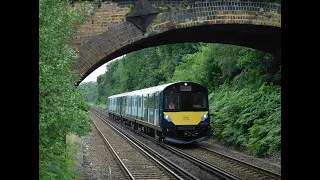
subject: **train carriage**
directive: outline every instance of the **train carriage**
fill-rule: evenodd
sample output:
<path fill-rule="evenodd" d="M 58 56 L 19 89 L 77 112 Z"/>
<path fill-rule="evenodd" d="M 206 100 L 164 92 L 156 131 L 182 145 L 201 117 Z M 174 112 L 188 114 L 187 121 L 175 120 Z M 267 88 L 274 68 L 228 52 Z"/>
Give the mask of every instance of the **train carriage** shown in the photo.
<path fill-rule="evenodd" d="M 206 87 L 197 83 L 191 82 L 176 82 L 125 93 L 115 95 L 108 97 L 108 101 L 109 117 L 123 121 L 128 125 L 135 129 L 139 130 L 145 133 L 153 136 L 160 140 L 181 144 L 185 144 L 203 141 L 210 135 L 210 122 L 208 100 L 208 92 Z"/>

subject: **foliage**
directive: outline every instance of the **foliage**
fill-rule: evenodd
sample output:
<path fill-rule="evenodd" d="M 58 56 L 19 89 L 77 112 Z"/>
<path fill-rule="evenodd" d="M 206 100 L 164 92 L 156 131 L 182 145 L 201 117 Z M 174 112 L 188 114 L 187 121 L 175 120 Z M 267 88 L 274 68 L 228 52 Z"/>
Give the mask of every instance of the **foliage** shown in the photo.
<path fill-rule="evenodd" d="M 224 80 L 233 76 L 237 71 L 237 67 L 235 66 L 239 51 L 244 48 L 242 47 L 235 46 L 216 44 L 206 44 L 202 43 L 201 46 L 197 47 L 198 52 L 184 56 L 183 62 L 176 69 L 172 80 L 189 80 L 197 82 L 203 84 L 207 86 L 209 90 L 213 90 L 214 88 L 219 86 Z"/>
<path fill-rule="evenodd" d="M 239 53 L 239 59 L 237 62 L 236 66 L 242 70 L 248 77 L 247 76 L 248 81 L 242 81 L 242 82 L 254 84 L 260 84 L 264 82 L 272 83 L 275 84 L 280 85 L 280 78 L 281 80 L 280 71 L 280 60 L 276 59 L 275 59 L 269 54 L 265 53 L 261 51 L 257 51 L 253 49 L 246 48 L 246 49 L 241 50 Z M 258 80 L 261 82 L 256 82 L 256 80 Z"/>
<path fill-rule="evenodd" d="M 280 156 L 281 148 L 281 121 L 281 101 L 280 97 L 281 87 L 278 85 L 280 81 L 280 76 L 277 76 L 280 71 L 279 62 L 269 55 L 263 52 L 247 48 L 240 50 L 236 63 L 237 68 L 241 69 L 240 73 L 233 78 L 231 82 L 223 86 L 210 95 L 210 105 L 211 113 L 215 115 L 212 117 L 213 135 L 224 142 L 228 143 L 247 150 L 248 152 L 258 156 Z"/>
<path fill-rule="evenodd" d="M 186 54 L 193 53 L 197 50 L 193 47 L 197 44 L 175 44 L 173 45 L 159 46 L 152 48 L 148 48 L 128 54 L 120 60 L 115 61 L 111 63 L 107 66 L 107 72 L 97 78 L 98 88 L 98 104 L 105 104 L 108 96 L 129 91 L 135 90 L 166 83 L 170 81 L 173 75 L 176 66 L 180 64 L 182 57 Z"/>
<path fill-rule="evenodd" d="M 71 8 L 68 1 L 40 0 L 39 5 L 39 41 L 40 45 L 39 58 L 39 175 L 40 179 L 71 179 L 70 169 L 71 167 L 66 149 L 66 135 L 72 133 L 76 134 L 80 136 L 85 135 L 90 129 L 87 112 L 89 107 L 83 100 L 83 95 L 76 86 L 76 72 L 70 71 L 70 66 L 76 59 L 76 51 L 65 43 L 72 39 L 80 24 L 84 21 L 86 14 L 84 6 Z"/>
<path fill-rule="evenodd" d="M 210 113 L 214 114 L 212 118 L 213 135 L 218 138 L 229 144 L 232 144 L 241 148 L 245 148 L 249 152 L 259 156 L 276 155 L 280 150 L 280 131 L 281 127 L 280 120 L 281 110 L 280 87 L 278 86 L 266 85 L 265 83 L 258 88 L 252 85 L 249 85 L 239 91 L 235 87 L 225 86 L 210 95 Z"/>
<path fill-rule="evenodd" d="M 212 54 L 210 50 L 210 44 L 207 45 L 197 46 L 198 52 L 191 54 L 189 54 L 183 57 L 183 62 L 177 67 L 176 68 L 174 74 L 172 78 L 172 81 L 180 81 L 178 80 L 193 81 L 202 84 L 207 85 L 211 84 L 210 80 L 214 77 L 213 75 L 209 74 L 212 68 L 216 68 L 212 62 L 213 56 L 212 58 Z"/>
<path fill-rule="evenodd" d="M 83 90 L 84 96 L 84 101 L 89 102 L 87 103 L 91 103 L 96 102 L 98 94 L 97 83 L 97 82 L 92 81 L 90 82 L 81 83 L 79 86 L 79 88 Z"/>
<path fill-rule="evenodd" d="M 184 44 L 178 44 L 161 46 L 143 49 L 126 55 L 123 59 L 114 62 L 107 66 L 107 72 L 98 78 L 98 102 L 105 105 L 108 96 L 134 90 L 176 81 L 193 81 L 207 86 L 210 94 L 209 99 L 211 118 L 212 132 L 215 137 L 227 144 L 236 146 L 258 156 L 279 156 L 281 144 L 281 102 L 280 98 L 281 86 L 281 81 L 280 60 L 274 58 L 269 54 L 249 48 L 230 45 L 198 43 L 188 43 Z"/>

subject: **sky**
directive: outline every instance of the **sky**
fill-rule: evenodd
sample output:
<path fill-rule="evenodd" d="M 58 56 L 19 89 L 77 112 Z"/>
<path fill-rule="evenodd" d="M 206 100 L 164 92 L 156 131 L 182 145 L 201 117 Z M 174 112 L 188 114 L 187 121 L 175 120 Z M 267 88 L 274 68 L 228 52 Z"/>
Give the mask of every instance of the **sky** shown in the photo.
<path fill-rule="evenodd" d="M 105 73 L 106 69 L 106 65 L 111 62 L 122 58 L 124 56 L 120 56 L 102 65 L 86 77 L 80 84 L 84 83 L 85 82 L 95 81 L 95 82 L 97 81 L 97 77 L 100 75 Z"/>

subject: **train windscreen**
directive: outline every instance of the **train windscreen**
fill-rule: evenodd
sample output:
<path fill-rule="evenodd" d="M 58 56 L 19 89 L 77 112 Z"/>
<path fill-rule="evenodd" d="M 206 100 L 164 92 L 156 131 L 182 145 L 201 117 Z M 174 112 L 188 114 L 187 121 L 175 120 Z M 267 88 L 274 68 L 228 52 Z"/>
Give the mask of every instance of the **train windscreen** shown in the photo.
<path fill-rule="evenodd" d="M 202 111 L 207 109 L 208 108 L 207 99 L 207 95 L 203 93 L 199 92 L 198 93 L 192 92 L 181 92 L 180 96 L 181 98 L 180 102 L 181 104 L 181 111 Z"/>
<path fill-rule="evenodd" d="M 171 111 L 200 111 L 207 110 L 208 108 L 207 100 L 207 96 L 205 93 L 197 92 L 199 93 L 191 92 L 179 92 L 181 93 L 175 92 L 167 92 L 165 96 L 165 109 Z"/>
<path fill-rule="evenodd" d="M 165 109 L 167 109 L 173 111 L 178 111 L 180 108 L 180 96 L 178 92 L 168 92 L 167 94 L 166 92 L 165 99 Z"/>

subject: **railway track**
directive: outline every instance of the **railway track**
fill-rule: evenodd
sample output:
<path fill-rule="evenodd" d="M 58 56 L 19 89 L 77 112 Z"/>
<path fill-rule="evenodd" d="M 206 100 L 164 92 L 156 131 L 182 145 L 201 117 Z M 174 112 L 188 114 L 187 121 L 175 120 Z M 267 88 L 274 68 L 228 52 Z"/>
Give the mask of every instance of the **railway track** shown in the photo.
<path fill-rule="evenodd" d="M 211 179 L 239 179 L 227 173 L 222 170 L 219 169 L 204 162 L 202 162 L 194 158 L 187 155 L 187 157 L 183 152 L 175 150 L 177 151 L 172 150 L 172 147 L 169 146 L 163 143 L 159 143 L 160 147 L 164 148 L 172 154 L 172 152 L 178 156 L 182 159 L 187 159 L 185 160 L 189 161 L 202 169 L 199 173 L 195 173 L 195 175 L 193 175 L 186 171 L 182 173 L 185 174 L 187 173 L 195 179 L 201 179 L 204 177 L 200 178 L 195 177 L 200 174 L 204 174 L 206 170 L 208 173 L 212 174 L 206 177 L 211 177 Z M 152 154 L 160 158 L 164 158 L 162 157 L 164 156 L 156 152 L 149 147 L 145 145 L 145 143 L 138 142 L 140 143 L 138 144 L 144 147 L 144 148 L 150 150 L 148 151 L 153 151 Z M 107 113 L 102 111 L 96 110 L 93 111 L 100 117 L 106 120 L 107 122 Z M 144 136 L 144 139 L 149 139 L 149 141 L 153 141 L 153 143 L 157 145 L 157 146 L 159 150 L 159 146 L 157 144 L 158 142 L 154 139 L 142 133 L 137 132 L 142 136 Z M 132 137 L 132 139 L 136 139 L 129 134 L 125 131 L 128 131 L 126 126 L 125 130 L 119 128 L 119 132 L 120 131 L 128 136 Z M 171 161 L 167 159 L 165 163 L 171 163 Z M 180 168 L 176 165 L 173 166 L 177 167 L 182 170 L 184 169 Z"/>
<path fill-rule="evenodd" d="M 198 179 L 189 173 L 181 169 L 177 166 L 169 162 L 166 164 L 162 163 L 165 162 L 165 158 L 162 156 L 162 162 L 155 158 L 148 152 L 142 148 L 135 142 L 118 130 L 112 125 L 107 123 L 108 122 L 101 121 L 101 118 L 97 112 L 93 112 L 90 116 L 96 128 L 105 141 L 105 142 L 111 150 L 119 163 L 123 168 L 128 179 L 192 179 Z M 106 127 L 106 123 L 109 125 Z"/>
<path fill-rule="evenodd" d="M 248 163 L 241 160 L 236 159 L 232 157 L 207 148 L 202 146 L 197 146 L 194 148 L 187 148 L 179 149 L 186 153 L 198 158 L 210 164 L 215 165 L 239 178 L 240 179 L 252 180 L 261 179 L 270 179 L 279 180 L 281 179 L 281 175 L 275 173 L 261 168 L 257 166 Z"/>
<path fill-rule="evenodd" d="M 272 172 L 259 167 L 234 158 L 220 153 L 202 146 L 198 146 L 195 148 L 179 148 L 168 145 L 164 143 L 160 143 L 153 138 L 140 132 L 136 131 L 135 132 L 144 137 L 150 140 L 164 148 L 174 153 L 183 158 L 185 158 L 192 162 L 196 164 L 203 169 L 209 172 L 216 174 L 222 178 L 220 179 L 246 179 L 250 180 L 263 179 L 281 179 L 281 175 Z M 97 110 L 105 116 L 109 115 L 105 112 L 106 111 Z"/>

